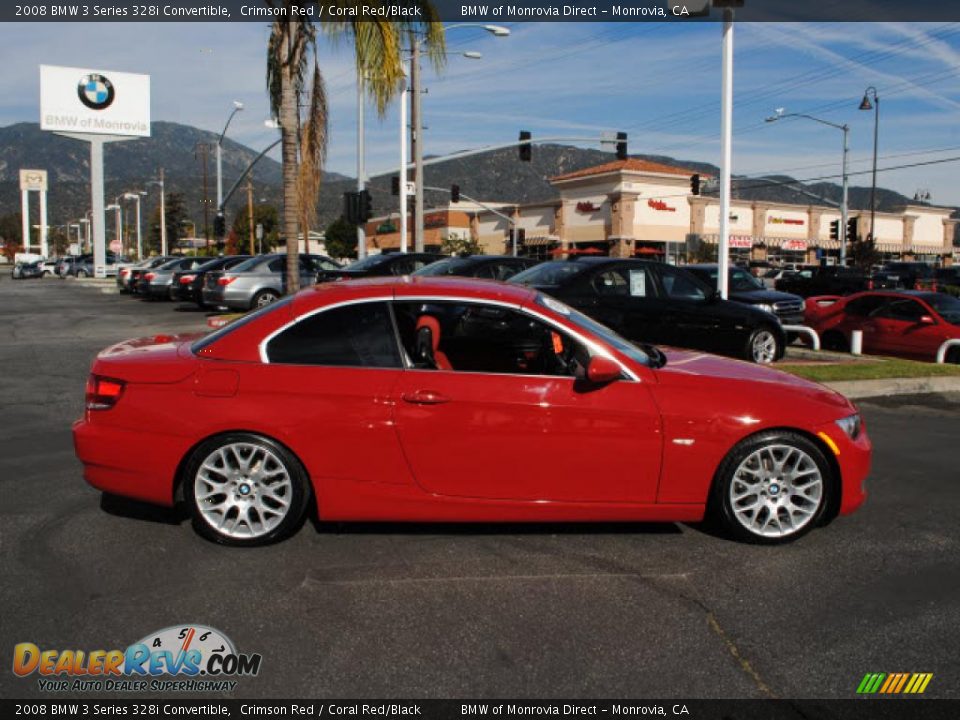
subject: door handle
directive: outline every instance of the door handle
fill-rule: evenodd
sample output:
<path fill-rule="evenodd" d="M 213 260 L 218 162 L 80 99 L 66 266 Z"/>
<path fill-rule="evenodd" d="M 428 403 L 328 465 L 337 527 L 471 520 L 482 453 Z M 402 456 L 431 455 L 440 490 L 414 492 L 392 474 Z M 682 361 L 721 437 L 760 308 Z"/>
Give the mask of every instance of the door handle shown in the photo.
<path fill-rule="evenodd" d="M 409 393 L 405 393 L 401 396 L 404 401 L 412 404 L 431 405 L 442 404 L 450 401 L 449 398 L 437 392 L 428 390 L 418 390 Z"/>

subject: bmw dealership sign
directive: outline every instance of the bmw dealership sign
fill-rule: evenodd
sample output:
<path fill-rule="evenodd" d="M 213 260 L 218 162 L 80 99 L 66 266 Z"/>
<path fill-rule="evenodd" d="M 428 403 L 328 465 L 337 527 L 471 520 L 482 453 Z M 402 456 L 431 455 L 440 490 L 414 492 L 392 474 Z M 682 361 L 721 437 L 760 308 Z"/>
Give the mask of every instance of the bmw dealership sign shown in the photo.
<path fill-rule="evenodd" d="M 150 136 L 150 76 L 101 70 L 41 65 L 41 129 L 77 133 L 130 136 Z"/>

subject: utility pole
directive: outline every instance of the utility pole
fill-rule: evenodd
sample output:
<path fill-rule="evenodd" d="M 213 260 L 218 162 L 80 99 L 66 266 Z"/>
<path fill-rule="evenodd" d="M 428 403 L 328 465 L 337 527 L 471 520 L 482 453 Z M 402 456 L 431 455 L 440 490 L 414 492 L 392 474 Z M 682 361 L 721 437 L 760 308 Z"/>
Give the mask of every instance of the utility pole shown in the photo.
<path fill-rule="evenodd" d="M 414 36 L 412 44 L 411 76 L 412 82 L 412 108 L 411 113 L 412 135 L 411 139 L 415 165 L 414 172 L 415 193 L 414 214 L 414 252 L 424 252 L 424 228 L 423 153 L 421 95 L 420 41 Z"/>
<path fill-rule="evenodd" d="M 720 208 L 718 250 L 718 290 L 723 300 L 728 298 L 729 243 L 729 219 L 731 199 L 732 124 L 734 31 L 733 22 L 734 14 L 731 7 L 723 7 L 723 16 L 721 74 L 721 151 L 720 174 Z"/>
<path fill-rule="evenodd" d="M 253 189 L 252 178 L 248 177 L 246 189 L 247 193 L 248 225 L 249 251 L 249 255 L 254 255 L 254 243 L 255 237 L 254 218 Z"/>
<path fill-rule="evenodd" d="M 208 176 L 208 160 L 209 146 L 205 143 L 198 143 L 197 148 L 200 154 L 202 166 L 203 190 L 203 201 L 204 233 L 206 249 L 209 253 L 210 245 L 209 218 Z"/>

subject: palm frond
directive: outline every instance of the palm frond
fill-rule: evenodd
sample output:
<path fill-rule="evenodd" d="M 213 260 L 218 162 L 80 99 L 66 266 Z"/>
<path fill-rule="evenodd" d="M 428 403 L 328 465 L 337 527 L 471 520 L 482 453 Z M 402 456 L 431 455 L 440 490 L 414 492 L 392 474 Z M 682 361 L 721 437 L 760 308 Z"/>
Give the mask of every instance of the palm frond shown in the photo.
<path fill-rule="evenodd" d="M 316 207 L 327 153 L 328 110 L 325 84 L 318 65 L 314 59 L 310 101 L 301 129 L 300 146 L 300 163 L 297 179 L 297 194 L 302 216 L 307 225 L 314 225 L 316 221 Z"/>

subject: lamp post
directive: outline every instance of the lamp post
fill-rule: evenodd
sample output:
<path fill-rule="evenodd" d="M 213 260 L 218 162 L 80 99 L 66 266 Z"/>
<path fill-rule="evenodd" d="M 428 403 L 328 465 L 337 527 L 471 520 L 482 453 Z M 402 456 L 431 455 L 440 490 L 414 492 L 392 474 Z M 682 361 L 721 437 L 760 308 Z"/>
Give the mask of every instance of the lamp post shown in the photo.
<path fill-rule="evenodd" d="M 90 239 L 90 225 L 91 221 L 88 215 L 82 218 L 80 218 L 78 222 L 83 225 L 83 236 L 81 241 L 78 234 L 78 239 L 80 243 L 80 249 L 82 254 L 84 246 L 91 246 Z"/>
<path fill-rule="evenodd" d="M 840 251 L 839 258 L 841 267 L 846 265 L 847 226 L 849 213 L 848 206 L 848 167 L 849 145 L 849 126 L 845 124 L 840 124 L 825 120 L 803 113 L 784 113 L 780 107 L 773 116 L 766 118 L 766 122 L 774 122 L 784 118 L 794 117 L 803 118 L 841 130 L 843 134 L 842 179 L 842 196 L 840 208 L 841 214 L 841 223 L 839 236 L 840 242 Z"/>
<path fill-rule="evenodd" d="M 217 205 L 218 211 L 222 208 L 223 202 L 222 165 L 222 144 L 229 125 L 236 113 L 244 109 L 243 103 L 238 101 L 233 101 L 233 108 L 218 139 L 216 147 L 217 196 Z"/>
<path fill-rule="evenodd" d="M 143 253 L 141 227 L 141 209 L 140 205 L 141 197 L 147 193 L 144 191 L 139 191 L 135 192 L 128 192 L 123 195 L 124 199 L 135 200 L 136 204 L 136 227 L 137 249 L 137 256 L 138 260 L 143 260 Z"/>
<path fill-rule="evenodd" d="M 879 108 L 879 98 L 875 87 L 869 86 L 865 91 L 863 98 L 859 106 L 859 110 L 864 110 L 868 111 L 872 109 L 875 111 L 873 152 L 871 196 L 870 204 L 871 208 L 870 238 L 875 244 L 876 240 L 875 223 L 876 199 L 876 183 L 878 140 Z M 869 100 L 872 94 L 873 103 Z"/>
<path fill-rule="evenodd" d="M 159 179 L 148 181 L 147 185 L 155 184 L 159 186 L 160 190 L 160 212 L 161 256 L 167 256 L 167 233 L 166 228 L 165 203 L 164 170 L 160 167 L 159 174 Z"/>
<path fill-rule="evenodd" d="M 415 201 L 414 206 L 414 247 L 416 252 L 423 252 L 424 247 L 423 166 L 423 149 L 422 126 L 420 52 L 427 38 L 413 40 L 411 51 L 411 91 L 413 95 L 411 105 L 411 133 L 414 162 Z M 509 28 L 497 25 L 478 23 L 457 23 L 444 27 L 445 33 L 453 29 L 468 28 L 480 28 L 497 37 L 505 37 L 510 35 Z M 401 181 L 406 182 L 406 167 L 404 163 Z M 477 56 L 474 52 L 466 57 Z"/>
<path fill-rule="evenodd" d="M 120 252 L 122 252 L 123 246 L 122 247 L 123 228 L 122 207 L 120 203 L 121 196 L 117 196 L 114 203 L 104 207 L 105 211 L 115 210 L 115 222 L 116 234 L 115 238 L 120 246 Z"/>

